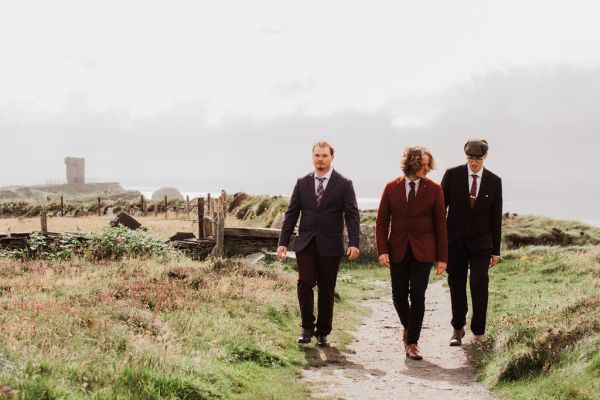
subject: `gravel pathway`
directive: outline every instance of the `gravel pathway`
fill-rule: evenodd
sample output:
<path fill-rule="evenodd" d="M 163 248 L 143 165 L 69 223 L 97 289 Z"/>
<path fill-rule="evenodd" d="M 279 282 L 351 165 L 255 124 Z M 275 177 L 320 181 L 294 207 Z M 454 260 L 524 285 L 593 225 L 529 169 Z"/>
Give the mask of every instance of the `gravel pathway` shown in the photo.
<path fill-rule="evenodd" d="M 327 362 L 327 366 L 310 368 L 303 371 L 303 378 L 312 392 L 314 398 L 325 399 L 409 399 L 413 400 L 430 399 L 459 400 L 495 399 L 482 385 L 477 382 L 469 365 L 464 349 L 460 347 L 450 347 L 448 343 L 451 333 L 450 318 L 451 312 L 449 294 L 440 281 L 429 285 L 426 294 L 426 313 L 419 343 L 424 359 L 420 361 L 406 359 L 401 339 L 401 326 L 391 300 L 391 291 L 384 298 L 368 301 L 367 305 L 372 309 L 372 313 L 362 324 L 356 333 L 354 342 L 350 344 L 348 353 L 340 353 L 335 347 L 335 343 L 329 348 L 324 349 L 308 348 L 304 350 L 311 356 Z M 464 339 L 469 339 L 469 333 Z"/>

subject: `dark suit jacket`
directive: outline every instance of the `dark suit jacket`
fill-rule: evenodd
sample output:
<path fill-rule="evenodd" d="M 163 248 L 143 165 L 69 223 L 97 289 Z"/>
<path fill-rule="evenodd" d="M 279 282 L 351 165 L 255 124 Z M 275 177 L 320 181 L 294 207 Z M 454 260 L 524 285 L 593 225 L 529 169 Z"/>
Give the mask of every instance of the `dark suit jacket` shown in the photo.
<path fill-rule="evenodd" d="M 412 208 L 408 208 L 405 184 L 405 176 L 395 179 L 387 184 L 384 190 L 379 207 L 376 220 L 376 238 L 378 255 L 389 254 L 391 262 L 400 263 L 404 259 L 409 242 L 416 260 L 420 262 L 429 262 L 440 261 L 447 262 L 448 258 L 445 214 L 443 193 L 440 186 L 427 178 L 421 179 Z"/>
<path fill-rule="evenodd" d="M 315 238 L 320 255 L 325 257 L 344 256 L 343 230 L 345 219 L 349 241 L 349 246 L 359 247 L 359 213 L 352 182 L 333 169 L 330 180 L 327 184 L 320 206 L 317 206 L 315 188 L 314 172 L 298 179 L 293 191 L 280 234 L 279 245 L 287 247 L 297 221 L 300 215 L 299 232 L 294 244 L 294 251 L 298 252 L 302 250 Z"/>
<path fill-rule="evenodd" d="M 444 175 L 442 183 L 447 211 L 447 222 L 449 246 L 451 251 L 458 251 L 465 244 L 470 251 L 483 255 L 500 255 L 502 212 L 502 187 L 501 178 L 484 168 L 481 179 L 479 192 L 473 208 L 470 207 L 469 193 L 468 166 L 464 164 L 447 170 Z"/>

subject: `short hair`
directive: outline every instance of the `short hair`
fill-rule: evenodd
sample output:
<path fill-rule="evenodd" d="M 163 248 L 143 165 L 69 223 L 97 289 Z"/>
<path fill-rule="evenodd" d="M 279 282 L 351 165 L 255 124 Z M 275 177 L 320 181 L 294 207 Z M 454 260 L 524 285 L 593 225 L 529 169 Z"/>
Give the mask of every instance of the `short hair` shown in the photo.
<path fill-rule="evenodd" d="M 431 170 L 435 169 L 435 161 L 430 151 L 426 147 L 420 146 L 411 146 L 406 148 L 402 157 L 401 164 L 401 168 L 405 175 L 409 175 L 417 172 L 423 165 L 423 158 L 425 155 L 429 156 L 429 167 Z"/>
<path fill-rule="evenodd" d="M 318 141 L 313 144 L 312 151 L 314 154 L 314 149 L 317 147 L 322 147 L 320 148 L 328 147 L 330 150 L 330 155 L 333 156 L 334 154 L 334 149 L 332 145 L 326 141 L 322 140 L 320 141 Z"/>

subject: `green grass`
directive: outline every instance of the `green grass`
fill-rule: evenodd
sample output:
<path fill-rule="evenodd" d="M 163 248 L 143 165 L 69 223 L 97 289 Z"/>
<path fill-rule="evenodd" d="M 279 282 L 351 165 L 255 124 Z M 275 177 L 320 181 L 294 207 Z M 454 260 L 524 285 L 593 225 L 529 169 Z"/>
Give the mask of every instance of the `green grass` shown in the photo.
<path fill-rule="evenodd" d="M 16 399 L 220 399 L 307 399 L 310 393 L 299 383 L 300 370 L 306 366 L 340 362 L 341 353 L 351 340 L 351 332 L 366 312 L 361 302 L 377 294 L 368 281 L 383 272 L 367 264 L 341 270 L 336 295 L 334 330 L 330 338 L 335 347 L 324 351 L 312 345 L 297 345 L 296 337 L 300 330 L 295 288 L 296 276 L 293 265 L 276 263 L 251 267 L 239 260 L 200 263 L 184 259 L 162 264 L 152 260 L 125 260 L 94 263 L 80 259 L 65 261 L 46 260 L 23 262 L 0 259 L 0 392 L 10 390 Z"/>
<path fill-rule="evenodd" d="M 530 246 L 506 253 L 503 262 L 491 273 L 487 339 L 482 348 L 473 348 L 473 354 L 481 379 L 503 399 L 597 399 L 600 389 L 600 248 L 589 246 L 554 247 Z"/>

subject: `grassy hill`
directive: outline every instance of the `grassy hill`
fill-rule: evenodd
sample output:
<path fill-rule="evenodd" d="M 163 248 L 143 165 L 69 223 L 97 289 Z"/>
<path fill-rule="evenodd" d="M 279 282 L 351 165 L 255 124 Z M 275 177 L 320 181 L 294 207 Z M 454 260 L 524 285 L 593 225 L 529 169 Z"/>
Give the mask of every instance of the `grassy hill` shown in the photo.
<path fill-rule="evenodd" d="M 489 330 L 483 347 L 471 348 L 481 379 L 503 399 L 598 399 L 600 391 L 600 249 L 597 245 L 600 241 L 600 230 L 577 222 L 527 216 L 513 216 L 504 220 L 504 244 L 511 249 L 503 252 L 503 260 L 490 276 L 490 305 L 488 313 Z"/>

